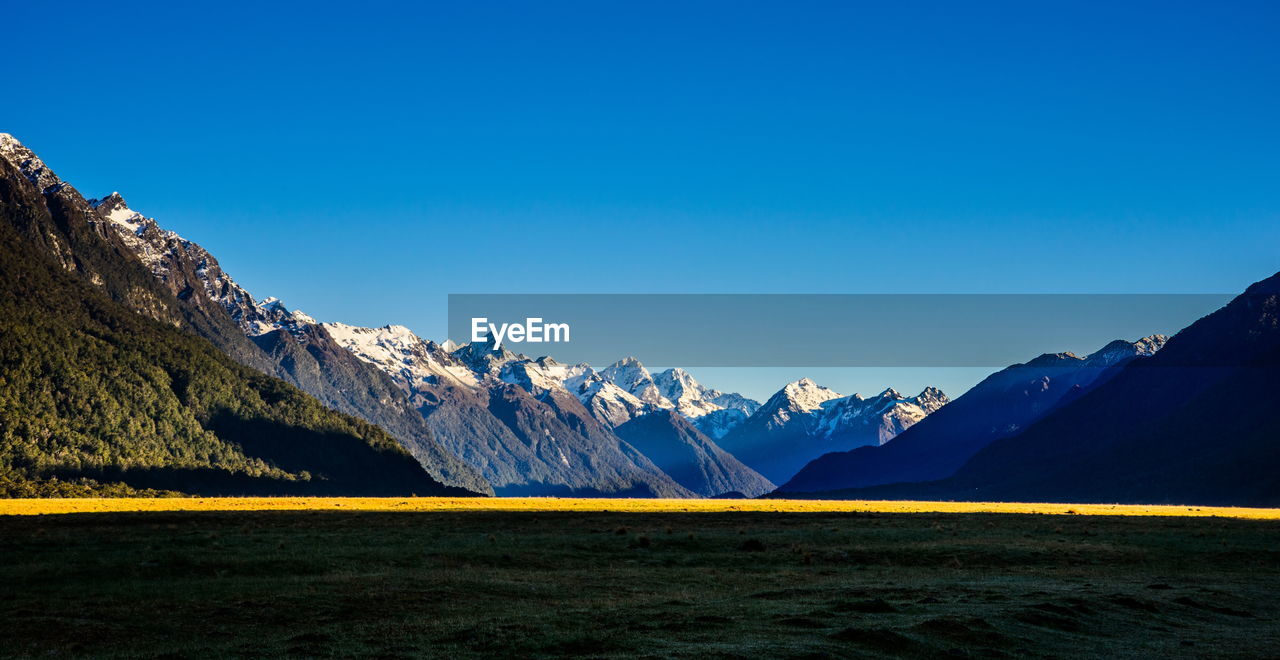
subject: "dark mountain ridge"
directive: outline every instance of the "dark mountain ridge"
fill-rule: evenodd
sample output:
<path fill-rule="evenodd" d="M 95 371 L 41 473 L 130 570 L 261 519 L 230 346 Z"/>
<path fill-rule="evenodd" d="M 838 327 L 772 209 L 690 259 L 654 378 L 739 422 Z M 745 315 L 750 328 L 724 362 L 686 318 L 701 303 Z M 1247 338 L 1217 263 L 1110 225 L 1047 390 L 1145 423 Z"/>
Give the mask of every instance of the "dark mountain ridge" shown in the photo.
<path fill-rule="evenodd" d="M 144 264 L 158 282 L 179 300 L 191 330 L 205 337 L 238 362 L 295 385 L 333 409 L 362 418 L 384 429 L 409 450 L 438 481 L 483 493 L 492 493 L 491 487 L 478 472 L 439 445 L 407 396 L 389 377 L 338 346 L 325 329 L 307 316 L 287 310 L 279 301 L 261 305 L 223 270 L 215 257 L 198 244 L 163 229 L 155 221 L 132 210 L 117 192 L 90 203 L 104 227 L 114 228 L 118 239 Z"/>
<path fill-rule="evenodd" d="M 1013 365 L 991 375 L 953 401 L 883 445 L 859 447 L 850 451 L 825 454 L 809 463 L 778 490 L 782 492 L 812 492 L 904 482 L 932 481 L 950 476 L 981 449 L 997 439 L 1017 433 L 1058 406 L 1107 381 L 1123 365 L 1138 357 L 1155 353 L 1168 339 L 1160 334 L 1133 342 L 1118 340 L 1083 358 L 1070 353 L 1044 354 L 1022 364 Z"/>
<path fill-rule="evenodd" d="M 1278 274 L 1257 283 L 1223 307 L 1175 334 L 1156 355 L 1127 363 L 1106 382 L 1060 406 L 1020 433 L 993 441 L 947 479 L 928 483 L 902 484 L 822 493 L 826 497 L 919 498 L 1009 501 L 1106 502 L 1259 506 L 1280 506 L 1280 374 L 1280 278 Z"/>
<path fill-rule="evenodd" d="M 412 494 L 471 494 L 436 482 L 395 440 L 374 425 L 328 409 L 294 387 L 236 362 L 190 330 L 209 319 L 162 287 L 74 188 L 57 179 L 36 156 L 8 136 L 0 133 L 0 489 L 9 494 L 43 495 L 138 492 L 151 489 L 208 495 L 283 494 L 405 495 Z"/>

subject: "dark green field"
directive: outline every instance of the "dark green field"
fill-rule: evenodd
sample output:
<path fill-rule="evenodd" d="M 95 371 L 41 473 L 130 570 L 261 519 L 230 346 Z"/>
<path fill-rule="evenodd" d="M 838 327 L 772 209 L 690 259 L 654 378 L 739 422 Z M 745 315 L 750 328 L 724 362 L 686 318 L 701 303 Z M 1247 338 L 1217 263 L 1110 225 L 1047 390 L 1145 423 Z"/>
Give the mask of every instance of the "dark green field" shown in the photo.
<path fill-rule="evenodd" d="M 1039 656 L 1275 656 L 1280 653 L 1280 523 L 1272 521 L 981 514 L 812 514 L 408 513 L 264 512 L 260 513 L 104 514 L 0 518 L 0 653 L 6 656 L 442 656 L 854 657 L 868 655 L 1010 657 Z"/>

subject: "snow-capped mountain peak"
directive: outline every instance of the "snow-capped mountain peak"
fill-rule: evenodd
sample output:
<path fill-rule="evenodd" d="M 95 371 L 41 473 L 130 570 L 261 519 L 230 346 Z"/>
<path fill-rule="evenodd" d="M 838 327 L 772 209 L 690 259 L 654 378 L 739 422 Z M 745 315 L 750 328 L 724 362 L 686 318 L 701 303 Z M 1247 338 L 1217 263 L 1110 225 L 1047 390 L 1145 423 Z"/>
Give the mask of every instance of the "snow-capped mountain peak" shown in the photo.
<path fill-rule="evenodd" d="M 661 396 L 678 408 L 688 408 L 687 413 L 684 409 L 680 411 L 687 416 L 698 416 L 707 412 L 701 404 L 703 396 L 707 391 L 689 374 L 681 368 L 667 370 L 653 375 L 651 380 Z"/>
<path fill-rule="evenodd" d="M 671 400 L 675 401 L 687 396 L 699 394 L 704 390 L 691 375 L 683 369 L 673 368 L 653 375 L 653 379 L 664 396 Z"/>
<path fill-rule="evenodd" d="M 90 205 L 109 221 L 122 228 L 136 235 L 146 230 L 147 226 L 147 219 L 140 213 L 129 208 L 127 204 L 119 192 L 113 192 L 99 200 L 90 200 Z"/>
<path fill-rule="evenodd" d="M 612 382 L 644 403 L 661 408 L 671 408 L 674 404 L 661 394 L 649 371 L 634 357 L 626 357 L 600 371 L 601 376 L 606 380 Z"/>
<path fill-rule="evenodd" d="M 915 397 L 906 397 L 889 387 L 877 396 L 865 398 L 857 394 L 844 396 L 805 377 L 787 385 L 777 392 L 756 412 L 724 436 L 722 446 L 770 479 L 786 481 L 811 460 L 831 451 L 845 451 L 860 446 L 882 444 L 947 403 L 946 397 L 937 388 L 927 388 Z"/>
<path fill-rule="evenodd" d="M 744 413 L 740 416 L 723 416 L 717 420 L 706 420 L 710 428 L 714 427 L 717 432 L 723 433 L 726 426 L 740 421 L 760 407 L 759 403 L 735 393 L 727 393 L 704 387 L 688 372 L 679 368 L 673 368 L 652 375 L 652 380 L 660 395 L 685 417 L 696 420 L 715 412 L 725 410 L 737 410 Z"/>
<path fill-rule="evenodd" d="M 662 410 L 675 410 L 714 437 L 721 436 L 759 408 L 759 403 L 735 393 L 726 393 L 704 387 L 682 369 L 669 369 L 654 376 L 637 358 L 627 357 L 597 371 L 587 364 L 563 364 L 548 356 L 533 359 L 507 351 L 493 351 L 489 345 L 464 345 L 452 351 L 452 356 L 471 370 L 479 380 L 491 379 L 516 385 L 539 397 L 555 391 L 567 392 L 578 399 L 597 420 L 614 427 L 639 416 Z"/>
<path fill-rule="evenodd" d="M 651 374 L 637 358 L 628 356 L 601 370 L 601 374 L 608 374 L 610 380 L 621 387 L 628 388 L 634 385 L 645 385 L 652 384 Z"/>
<path fill-rule="evenodd" d="M 931 386 L 927 386 L 922 392 L 912 399 L 912 402 L 923 410 L 926 414 L 930 414 L 950 402 L 949 398 L 941 389 Z"/>
<path fill-rule="evenodd" d="M 842 398 L 840 394 L 806 377 L 786 385 L 779 393 L 790 410 L 807 412 L 819 409 L 822 403 L 833 399 Z"/>
<path fill-rule="evenodd" d="M 935 387 L 927 387 L 915 397 L 905 397 L 892 388 L 888 388 L 875 398 L 865 399 L 855 396 L 834 399 L 823 403 L 813 434 L 827 437 L 852 436 L 867 436 L 871 434 L 881 445 L 949 402 L 945 394 Z"/>
<path fill-rule="evenodd" d="M 585 381 L 597 375 L 587 364 L 569 365 L 562 364 L 547 356 L 543 356 L 531 361 L 526 358 L 509 360 L 501 366 L 498 376 L 502 381 L 520 385 L 532 394 L 539 395 L 545 392 L 558 389 L 573 392 Z"/>
<path fill-rule="evenodd" d="M 389 325 L 378 328 L 368 328 L 339 323 L 324 323 L 323 327 L 336 342 L 362 359 L 379 367 L 385 372 L 399 379 L 411 388 L 416 384 L 446 382 L 470 387 L 479 383 L 476 374 L 464 364 L 438 345 L 421 339 L 408 328 L 401 325 Z"/>
<path fill-rule="evenodd" d="M 0 156 L 12 163 L 25 177 L 40 189 L 42 193 L 48 193 L 58 189 L 65 185 L 57 175 L 53 173 L 37 155 L 8 133 L 0 133 Z"/>
<path fill-rule="evenodd" d="M 194 289 L 202 289 L 210 301 L 222 306 L 247 336 L 258 336 L 282 329 L 300 338 L 306 338 L 302 326 L 315 324 L 316 320 L 300 311 L 291 311 L 273 297 L 259 302 L 222 270 L 216 259 L 200 245 L 185 239 L 175 232 L 162 229 L 155 220 L 131 209 L 119 192 L 113 192 L 103 198 L 89 200 L 89 204 L 108 227 L 114 228 L 120 239 L 158 279 L 166 285 L 181 299 L 188 297 Z"/>
<path fill-rule="evenodd" d="M 585 378 L 571 391 L 587 408 L 595 418 L 614 428 L 638 416 L 650 412 L 652 408 L 617 385 L 593 372 Z"/>
<path fill-rule="evenodd" d="M 504 347 L 494 348 L 494 340 L 491 336 L 484 341 L 467 343 L 460 346 L 450 353 L 456 358 L 480 375 L 498 376 L 504 365 L 515 360 L 528 360 L 527 356 L 515 353 Z"/>
<path fill-rule="evenodd" d="M 279 298 L 269 297 L 257 302 L 258 307 L 269 317 L 275 321 L 269 329 L 263 328 L 265 332 L 290 324 L 304 324 L 309 325 L 317 323 L 316 319 L 299 310 L 290 310 Z"/>
<path fill-rule="evenodd" d="M 752 417 L 759 420 L 767 427 L 785 427 L 794 419 L 805 418 L 821 410 L 825 402 L 841 398 L 840 394 L 813 381 L 807 377 L 788 384 L 772 396 Z"/>
<path fill-rule="evenodd" d="M 1141 338 L 1134 343 L 1139 356 L 1148 357 L 1154 354 L 1162 348 L 1170 338 L 1166 335 L 1160 333 Z"/>

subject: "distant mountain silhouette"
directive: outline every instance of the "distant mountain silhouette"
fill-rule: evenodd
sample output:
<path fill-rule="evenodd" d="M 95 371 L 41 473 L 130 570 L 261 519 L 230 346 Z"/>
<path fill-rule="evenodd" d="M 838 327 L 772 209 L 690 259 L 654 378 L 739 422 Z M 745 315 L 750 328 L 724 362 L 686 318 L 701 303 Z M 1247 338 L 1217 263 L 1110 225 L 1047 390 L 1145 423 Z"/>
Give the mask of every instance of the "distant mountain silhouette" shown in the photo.
<path fill-rule="evenodd" d="M 1016 434 L 1064 402 L 1106 381 L 1119 367 L 1140 356 L 1154 354 L 1168 338 L 1158 335 L 1131 342 L 1118 340 L 1083 358 L 1070 353 L 1047 354 L 996 372 L 957 398 L 883 445 L 859 447 L 847 452 L 828 453 L 810 462 L 789 481 L 778 488 L 779 492 L 810 492 L 864 487 L 890 483 L 930 481 L 951 476 L 972 456 L 998 438 Z"/>
<path fill-rule="evenodd" d="M 1021 433 L 994 441 L 949 478 L 929 483 L 891 485 L 827 493 L 823 496 L 1023 501 L 1108 502 L 1280 506 L 1280 278 L 1278 274 L 1253 285 L 1221 309 L 1205 317 L 1173 336 L 1155 356 L 1130 362 L 1103 384 L 1057 408 Z"/>

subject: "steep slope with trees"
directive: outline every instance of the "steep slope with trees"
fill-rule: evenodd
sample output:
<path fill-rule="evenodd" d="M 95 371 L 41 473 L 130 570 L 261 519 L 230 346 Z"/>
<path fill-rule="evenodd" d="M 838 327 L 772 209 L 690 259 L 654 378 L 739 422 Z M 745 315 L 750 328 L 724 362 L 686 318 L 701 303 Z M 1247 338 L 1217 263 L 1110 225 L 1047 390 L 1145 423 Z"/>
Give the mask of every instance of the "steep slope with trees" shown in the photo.
<path fill-rule="evenodd" d="M 190 326 L 188 310 L 154 279 L 72 187 L 60 181 L 8 136 L 0 137 L 0 490 L 9 494 L 123 493 L 154 489 L 196 494 L 465 494 L 436 482 L 394 439 L 377 427 L 327 408 L 294 387 L 235 362 L 204 339 L 181 328 Z"/>

